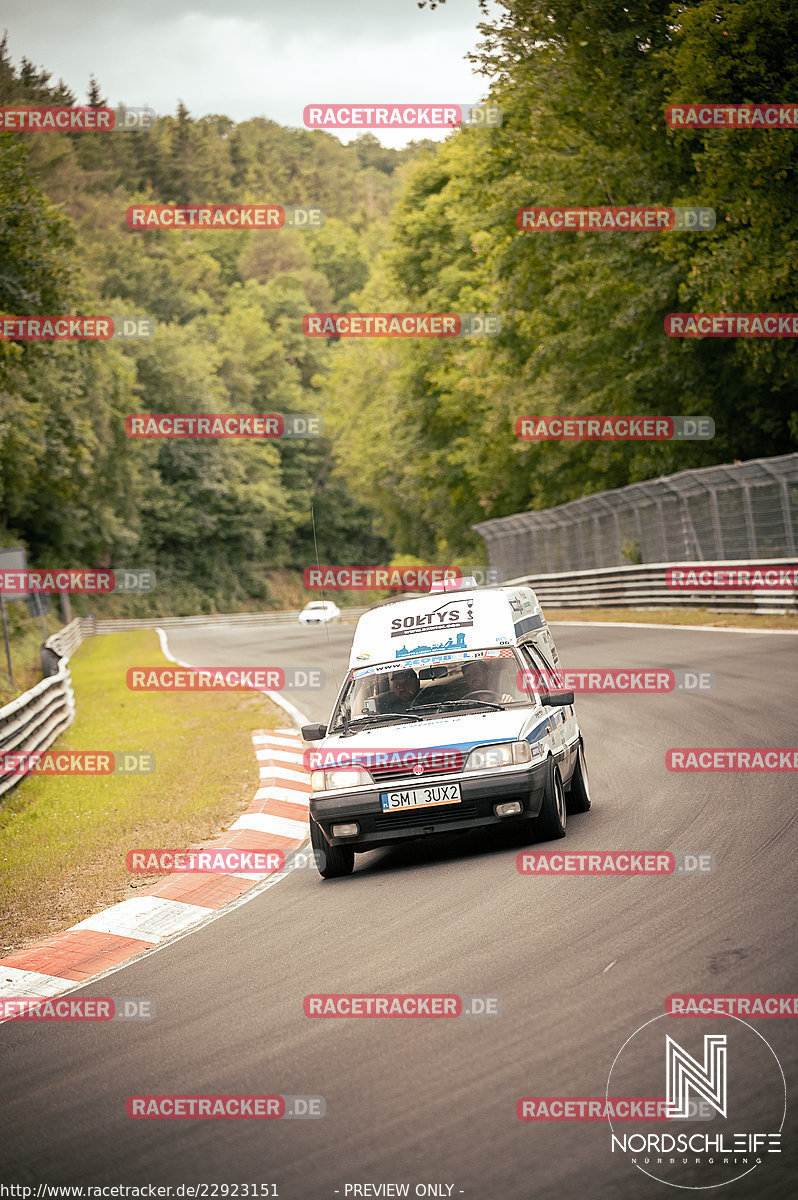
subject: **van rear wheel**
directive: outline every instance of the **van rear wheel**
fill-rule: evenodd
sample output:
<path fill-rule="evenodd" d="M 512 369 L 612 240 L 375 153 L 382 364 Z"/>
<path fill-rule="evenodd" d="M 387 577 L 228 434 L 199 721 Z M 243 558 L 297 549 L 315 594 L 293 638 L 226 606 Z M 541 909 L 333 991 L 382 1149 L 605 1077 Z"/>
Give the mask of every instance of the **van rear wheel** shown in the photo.
<path fill-rule="evenodd" d="M 309 819 L 311 844 L 319 873 L 324 878 L 334 878 L 349 875 L 353 872 L 355 852 L 353 848 L 345 846 L 330 846 L 317 823 L 311 815 Z"/>
<path fill-rule="evenodd" d="M 591 807 L 591 800 L 587 767 L 582 743 L 580 741 L 577 753 L 577 758 L 569 791 L 566 798 L 567 812 L 571 814 L 587 812 Z"/>

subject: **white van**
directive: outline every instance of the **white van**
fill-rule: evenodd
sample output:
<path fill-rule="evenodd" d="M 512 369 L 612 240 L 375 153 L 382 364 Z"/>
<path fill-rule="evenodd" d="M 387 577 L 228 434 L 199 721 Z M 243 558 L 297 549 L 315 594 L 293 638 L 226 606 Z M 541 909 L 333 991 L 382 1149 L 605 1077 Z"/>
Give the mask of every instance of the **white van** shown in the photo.
<path fill-rule="evenodd" d="M 306 741 L 321 743 L 311 753 L 310 831 L 319 869 L 324 878 L 350 874 L 356 853 L 413 838 L 433 837 L 513 821 L 530 841 L 564 837 L 567 812 L 586 812 L 591 806 L 582 736 L 573 710 L 574 693 L 548 689 L 560 660 L 535 593 L 528 587 L 477 588 L 469 579 L 435 584 L 429 595 L 379 604 L 361 616 L 355 633 L 348 671 L 327 725 L 306 725 L 301 731 Z"/>

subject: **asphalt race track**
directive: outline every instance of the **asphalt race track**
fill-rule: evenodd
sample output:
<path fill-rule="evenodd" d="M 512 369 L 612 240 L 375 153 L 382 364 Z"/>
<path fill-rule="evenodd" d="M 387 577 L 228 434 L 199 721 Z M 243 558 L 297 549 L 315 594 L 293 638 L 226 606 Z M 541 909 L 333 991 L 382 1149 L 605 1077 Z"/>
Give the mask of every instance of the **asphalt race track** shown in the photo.
<path fill-rule="evenodd" d="M 357 1195 L 345 1185 L 396 1183 L 449 1185 L 436 1194 L 483 1200 L 662 1197 L 667 1191 L 610 1149 L 607 1122 L 526 1123 L 516 1117 L 516 1101 L 523 1096 L 603 1096 L 613 1058 L 639 1026 L 662 1013 L 670 993 L 795 993 L 798 867 L 796 779 L 788 773 L 675 775 L 664 768 L 668 747 L 791 747 L 795 743 L 798 673 L 795 636 L 672 629 L 554 626 L 560 656 L 567 667 L 679 667 L 714 673 L 714 689 L 704 694 L 581 696 L 576 708 L 585 736 L 594 808 L 571 819 L 557 850 L 620 849 L 712 852 L 716 870 L 700 877 L 522 877 L 515 867 L 520 844 L 507 832 L 379 851 L 360 857 L 350 879 L 322 881 L 314 869 L 297 870 L 242 905 L 77 993 L 155 999 L 156 1019 L 149 1023 L 72 1024 L 8 1022 L 0 1027 L 5 1069 L 0 1082 L 0 1177 L 28 1183 L 274 1183 L 282 1200 Z M 347 656 L 353 626 L 307 629 L 205 626 L 169 634 L 172 655 L 197 665 L 322 667 L 329 675 L 326 691 L 292 692 L 289 698 L 312 720 L 326 720 Z M 124 1102 L 131 1093 L 319 1095 L 326 1100 L 326 1116 L 315 1120 L 130 1120 Z M 443 1020 L 308 1019 L 302 1012 L 306 993 L 474 993 L 501 999 L 500 1016 Z M 797 1195 L 798 1021 L 783 1018 L 751 1020 L 781 1061 L 789 1090 L 783 1153 L 719 1194 L 739 1200 Z M 754 1056 L 729 1068 L 730 1092 L 767 1107 L 774 1099 Z M 675 1037 L 687 1038 L 690 1021 L 666 1020 Z"/>

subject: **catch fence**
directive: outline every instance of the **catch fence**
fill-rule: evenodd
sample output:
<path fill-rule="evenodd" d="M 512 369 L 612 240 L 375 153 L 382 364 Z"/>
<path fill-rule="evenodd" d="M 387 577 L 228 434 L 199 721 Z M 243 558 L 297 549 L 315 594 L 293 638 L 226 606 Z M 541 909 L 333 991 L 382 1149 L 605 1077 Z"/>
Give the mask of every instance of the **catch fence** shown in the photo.
<path fill-rule="evenodd" d="M 588 496 L 541 511 L 528 511 L 486 521 L 472 526 L 486 541 L 490 566 L 498 568 L 503 579 L 600 569 L 624 565 L 745 560 L 795 559 L 798 524 L 798 453 L 692 470 Z"/>

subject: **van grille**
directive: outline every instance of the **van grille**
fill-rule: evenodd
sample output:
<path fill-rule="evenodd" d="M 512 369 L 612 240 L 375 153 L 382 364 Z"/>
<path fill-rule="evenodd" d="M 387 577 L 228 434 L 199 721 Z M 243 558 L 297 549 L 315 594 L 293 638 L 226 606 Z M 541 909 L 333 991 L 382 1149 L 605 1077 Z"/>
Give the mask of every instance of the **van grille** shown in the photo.
<path fill-rule="evenodd" d="M 421 756 L 427 752 L 420 752 L 421 760 L 415 764 L 422 769 L 414 772 L 414 763 L 383 766 L 371 764 L 368 768 L 376 783 L 380 783 L 404 778 L 410 784 L 429 775 L 448 775 L 462 771 L 465 759 L 463 752 L 450 750 L 442 752 L 429 752 L 429 761 L 425 761 Z"/>
<path fill-rule="evenodd" d="M 474 802 L 457 804 L 450 806 L 435 806 L 433 810 L 425 809 L 407 810 L 403 813 L 393 813 L 375 814 L 375 828 L 382 830 L 398 829 L 414 825 L 433 826 L 437 827 L 441 824 L 460 819 L 469 819 L 478 815 L 478 806 Z"/>

